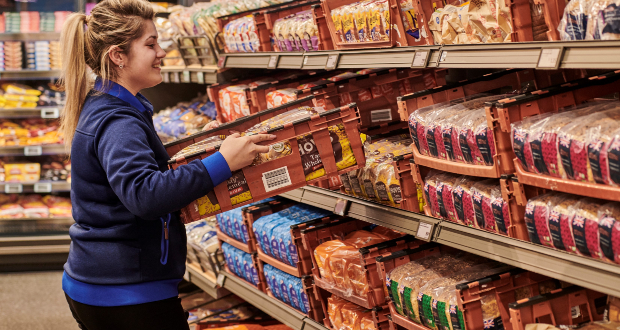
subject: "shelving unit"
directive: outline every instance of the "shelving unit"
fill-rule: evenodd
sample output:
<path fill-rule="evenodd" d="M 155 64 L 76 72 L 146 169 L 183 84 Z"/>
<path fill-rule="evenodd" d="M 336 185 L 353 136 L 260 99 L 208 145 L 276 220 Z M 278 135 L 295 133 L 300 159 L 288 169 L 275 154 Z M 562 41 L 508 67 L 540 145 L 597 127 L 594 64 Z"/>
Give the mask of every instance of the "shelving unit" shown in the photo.
<path fill-rule="evenodd" d="M 12 70 L 7 71 L 0 71 L 0 79 L 7 80 L 32 80 L 37 79 L 35 80 L 48 79 L 56 79 L 60 77 L 61 71 L 57 70 L 42 71 L 30 70 Z"/>
<path fill-rule="evenodd" d="M 26 41 L 30 41 L 53 40 L 60 40 L 60 33 L 56 32 L 38 32 L 36 33 L 0 33 L 0 41 L 11 41 L 15 40 Z"/>
<path fill-rule="evenodd" d="M 18 269 L 42 269 L 57 268 L 66 262 L 70 246 L 70 239 L 69 235 L 64 234 L 62 235 L 19 236 L 4 237 L 0 237 L 0 271 L 12 271 Z"/>
<path fill-rule="evenodd" d="M 30 156 L 53 155 L 66 154 L 67 152 L 64 144 L 49 144 L 51 145 L 18 146 L 14 146 L 0 147 L 0 157 L 5 156 Z"/>
<path fill-rule="evenodd" d="M 191 66 L 187 67 L 183 66 L 165 66 L 161 68 L 162 79 L 164 83 L 187 83 L 210 84 L 218 83 L 218 66 Z"/>
<path fill-rule="evenodd" d="M 9 193 L 41 193 L 64 192 L 69 192 L 71 189 L 71 183 L 64 181 L 48 181 L 40 181 L 42 182 L 28 183 L 18 183 L 0 182 L 0 192 Z"/>
<path fill-rule="evenodd" d="M 5 118 L 37 118 L 52 119 L 59 118 L 61 107 L 37 107 L 35 108 L 0 108 L 0 117 Z"/>

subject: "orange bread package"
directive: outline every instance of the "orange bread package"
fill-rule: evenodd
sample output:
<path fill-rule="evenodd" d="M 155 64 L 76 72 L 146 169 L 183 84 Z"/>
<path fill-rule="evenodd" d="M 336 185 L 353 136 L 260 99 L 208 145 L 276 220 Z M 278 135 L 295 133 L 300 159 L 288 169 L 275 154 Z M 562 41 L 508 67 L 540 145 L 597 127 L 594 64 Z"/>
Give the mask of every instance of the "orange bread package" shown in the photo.
<path fill-rule="evenodd" d="M 329 257 L 328 262 L 331 272 L 333 280 L 335 286 L 343 289 L 347 289 L 350 287 L 346 280 L 346 273 L 349 263 L 357 261 L 359 262 L 360 254 L 357 247 L 351 246 L 344 246 L 339 248 Z"/>
<path fill-rule="evenodd" d="M 314 254 L 315 260 L 320 273 L 322 278 L 329 283 L 333 283 L 332 275 L 329 266 L 328 262 L 331 255 L 337 250 L 342 247 L 346 246 L 346 244 L 339 240 L 331 240 L 333 241 L 328 241 L 321 244 L 315 249 Z"/>
<path fill-rule="evenodd" d="M 378 226 L 373 229 L 372 228 L 372 233 L 374 233 L 382 236 L 390 240 L 398 238 L 405 236 L 405 233 L 402 233 L 382 226 Z"/>
<path fill-rule="evenodd" d="M 360 330 L 377 330 L 371 314 L 370 313 L 368 314 L 363 316 L 361 321 L 360 324 Z"/>
<path fill-rule="evenodd" d="M 363 230 L 359 230 L 348 234 L 345 238 L 344 242 L 349 245 L 351 245 L 359 249 L 366 246 L 377 244 L 388 240 L 385 237 L 379 234 L 370 232 Z"/>
<path fill-rule="evenodd" d="M 357 305 L 353 303 L 348 303 L 341 307 L 342 325 L 341 330 L 360 330 L 361 321 L 364 316 L 370 314 L 370 312 L 365 312 L 368 310 L 361 306 Z"/>
<path fill-rule="evenodd" d="M 346 300 L 337 296 L 328 297 L 328 309 L 327 311 L 329 319 L 332 325 L 332 329 L 337 330 L 341 329 L 343 320 L 342 317 L 341 310 L 344 305 L 348 303 Z"/>
<path fill-rule="evenodd" d="M 359 257 L 347 264 L 345 281 L 347 288 L 354 294 L 359 296 L 363 296 L 367 294 L 368 288 L 368 282 L 364 268 L 361 263 L 361 258 Z"/>

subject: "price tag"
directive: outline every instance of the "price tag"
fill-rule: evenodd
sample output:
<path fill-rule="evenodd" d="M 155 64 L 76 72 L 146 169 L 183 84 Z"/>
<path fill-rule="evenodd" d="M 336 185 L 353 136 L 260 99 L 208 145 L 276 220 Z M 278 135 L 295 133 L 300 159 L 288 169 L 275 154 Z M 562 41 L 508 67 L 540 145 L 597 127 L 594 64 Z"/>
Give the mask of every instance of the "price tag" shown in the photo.
<path fill-rule="evenodd" d="M 439 62 L 444 62 L 446 59 L 447 55 L 447 51 L 442 51 L 439 59 Z"/>
<path fill-rule="evenodd" d="M 339 198 L 338 198 L 335 205 L 333 213 L 341 216 L 345 216 L 347 213 L 351 203 L 351 201 L 347 199 Z"/>
<path fill-rule="evenodd" d="M 52 119 L 59 118 L 59 109 L 57 108 L 47 108 L 45 109 L 41 109 L 41 118 L 48 119 Z"/>
<path fill-rule="evenodd" d="M 171 82 L 176 83 L 180 83 L 180 73 L 178 72 L 174 72 L 173 75 L 173 81 Z"/>
<path fill-rule="evenodd" d="M 219 57 L 218 62 L 217 64 L 218 68 L 224 68 L 226 63 L 227 57 L 224 55 Z"/>
<path fill-rule="evenodd" d="M 26 146 L 28 147 L 24 147 L 24 155 L 27 156 L 38 156 L 42 155 L 42 147 L 40 146 Z"/>
<path fill-rule="evenodd" d="M 307 65 L 309 57 L 310 56 L 304 56 L 303 65 Z"/>
<path fill-rule="evenodd" d="M 186 70 L 182 72 L 183 76 L 183 81 L 184 83 L 188 83 L 192 82 L 190 80 L 190 72 Z"/>
<path fill-rule="evenodd" d="M 558 69 L 560 65 L 563 52 L 563 46 L 558 48 L 552 48 L 542 49 L 539 58 L 537 65 L 537 68 L 542 69 Z"/>
<path fill-rule="evenodd" d="M 202 72 L 197 72 L 197 79 L 199 84 L 204 84 L 204 73 Z"/>
<path fill-rule="evenodd" d="M 341 54 L 332 54 L 328 56 L 325 68 L 327 70 L 332 70 L 336 69 L 340 55 Z"/>
<path fill-rule="evenodd" d="M 219 287 L 223 287 L 225 279 L 225 276 L 222 274 L 218 274 L 217 278 L 216 283 Z"/>
<path fill-rule="evenodd" d="M 422 240 L 429 242 L 431 241 L 434 228 L 435 225 L 433 223 L 423 222 L 425 221 L 420 221 L 418 229 L 415 236 L 419 239 Z"/>
<path fill-rule="evenodd" d="M 37 193 L 51 193 L 52 191 L 52 183 L 35 183 L 34 186 L 34 192 Z"/>
<path fill-rule="evenodd" d="M 162 78 L 164 83 L 169 83 L 170 81 L 169 77 L 169 73 L 165 72 L 163 73 L 162 74 Z"/>
<path fill-rule="evenodd" d="M 270 69 L 276 69 L 277 67 L 279 56 L 280 55 L 271 55 L 269 60 L 267 68 Z"/>
<path fill-rule="evenodd" d="M 18 194 L 23 192 L 23 186 L 22 184 L 10 183 L 6 183 L 4 189 L 5 193 L 8 194 L 16 193 Z"/>
<path fill-rule="evenodd" d="M 429 50 L 416 50 L 411 67 L 414 68 L 424 68 L 427 66 L 430 52 Z"/>

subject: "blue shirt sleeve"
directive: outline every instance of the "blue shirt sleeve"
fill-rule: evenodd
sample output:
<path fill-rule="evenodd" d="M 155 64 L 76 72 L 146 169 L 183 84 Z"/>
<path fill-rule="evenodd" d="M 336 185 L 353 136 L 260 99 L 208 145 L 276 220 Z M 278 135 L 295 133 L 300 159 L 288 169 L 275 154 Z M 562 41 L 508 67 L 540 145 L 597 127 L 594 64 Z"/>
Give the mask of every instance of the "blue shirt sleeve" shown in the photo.
<path fill-rule="evenodd" d="M 214 154 L 202 160 L 202 162 L 207 170 L 210 176 L 213 186 L 216 186 L 230 178 L 232 174 L 226 160 L 219 151 Z"/>
<path fill-rule="evenodd" d="M 147 124 L 138 118 L 139 114 L 135 114 L 132 110 L 119 110 L 109 115 L 101 122 L 95 137 L 98 158 L 107 176 L 111 187 L 123 204 L 130 212 L 143 219 L 157 219 L 182 208 L 211 191 L 215 185 L 206 166 L 199 160 L 195 160 L 174 170 L 161 171 L 155 157 L 154 151 L 150 147 L 147 133 L 150 128 Z M 216 180 L 226 180 L 221 161 L 225 161 L 222 155 L 220 162 L 214 157 L 214 165 L 209 167 L 215 174 Z M 229 172 L 228 165 L 224 168 Z"/>

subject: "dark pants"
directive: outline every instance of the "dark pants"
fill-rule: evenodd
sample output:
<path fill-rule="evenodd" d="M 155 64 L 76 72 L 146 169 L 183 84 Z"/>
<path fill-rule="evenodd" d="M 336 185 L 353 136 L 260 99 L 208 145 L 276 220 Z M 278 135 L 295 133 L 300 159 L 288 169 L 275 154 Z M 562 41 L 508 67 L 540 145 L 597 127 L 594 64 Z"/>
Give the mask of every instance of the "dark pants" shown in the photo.
<path fill-rule="evenodd" d="M 139 330 L 143 329 L 147 330 L 189 330 L 187 319 L 188 314 L 183 309 L 181 303 L 181 299 L 176 297 L 154 302 L 147 303 L 136 305 L 113 307 L 100 307 L 83 304 L 72 300 L 69 296 L 65 295 L 71 311 L 81 330 Z"/>

